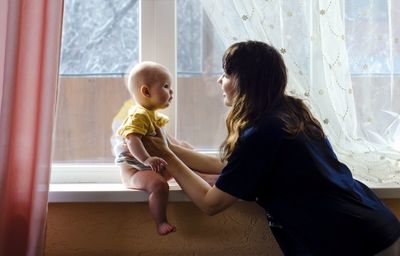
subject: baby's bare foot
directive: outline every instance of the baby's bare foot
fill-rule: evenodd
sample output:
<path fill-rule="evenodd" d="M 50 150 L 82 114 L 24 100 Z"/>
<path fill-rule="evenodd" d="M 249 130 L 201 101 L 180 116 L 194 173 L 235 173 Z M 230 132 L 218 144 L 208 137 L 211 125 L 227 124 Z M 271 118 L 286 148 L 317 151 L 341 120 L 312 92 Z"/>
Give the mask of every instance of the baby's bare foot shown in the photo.
<path fill-rule="evenodd" d="M 175 232 L 176 231 L 176 227 L 166 222 L 164 223 L 162 223 L 157 226 L 157 228 L 159 235 L 166 235 L 172 232 Z"/>

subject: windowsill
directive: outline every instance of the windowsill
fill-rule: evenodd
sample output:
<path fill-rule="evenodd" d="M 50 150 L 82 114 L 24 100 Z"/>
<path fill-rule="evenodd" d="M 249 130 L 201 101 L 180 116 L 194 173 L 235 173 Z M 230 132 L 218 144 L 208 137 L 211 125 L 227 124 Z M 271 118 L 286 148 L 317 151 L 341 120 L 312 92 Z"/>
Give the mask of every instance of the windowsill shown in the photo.
<path fill-rule="evenodd" d="M 148 199 L 148 194 L 144 191 L 125 188 L 123 184 L 119 183 L 77 183 L 73 184 L 50 184 L 48 201 L 51 203 L 66 202 L 146 202 Z M 178 202 L 186 202 L 190 200 L 175 181 L 172 180 L 168 182 L 170 186 L 169 201 Z"/>
<path fill-rule="evenodd" d="M 148 195 L 145 191 L 126 189 L 122 184 L 116 183 L 111 184 L 111 183 L 77 183 L 73 184 L 50 184 L 49 199 L 49 203 L 68 202 L 146 202 L 148 199 Z M 387 199 L 400 198 L 400 188 L 392 186 L 371 186 L 372 190 L 382 199 Z M 169 201 L 176 202 L 186 202 L 190 201 L 186 195 L 175 181 L 172 179 L 169 183 L 170 187 Z"/>
<path fill-rule="evenodd" d="M 52 164 L 51 181 L 49 191 L 49 203 L 66 202 L 144 202 L 148 200 L 148 194 L 144 191 L 138 190 L 126 189 L 120 180 L 118 167 L 111 163 L 107 164 Z M 379 198 L 384 199 L 389 199 L 391 198 L 400 199 L 400 186 L 396 184 L 391 184 L 377 185 L 362 181 L 367 185 L 376 193 Z M 191 201 L 181 189 L 174 179 L 169 182 L 170 188 L 169 201 L 176 202 L 184 202 Z M 215 152 L 202 152 L 209 154 L 215 154 Z"/>

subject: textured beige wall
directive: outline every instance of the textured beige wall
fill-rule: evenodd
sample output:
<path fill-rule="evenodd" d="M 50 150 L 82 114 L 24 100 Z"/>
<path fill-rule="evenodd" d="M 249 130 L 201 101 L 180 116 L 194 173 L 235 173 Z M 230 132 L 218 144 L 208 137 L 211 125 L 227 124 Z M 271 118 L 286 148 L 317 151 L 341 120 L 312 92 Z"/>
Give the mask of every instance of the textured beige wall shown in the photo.
<path fill-rule="evenodd" d="M 77 255 L 88 256 L 105 255 L 109 256 L 118 255 L 136 255 L 147 256 L 170 255 L 186 255 L 207 256 L 219 255 L 223 256 L 230 255 L 273 255 L 282 255 L 267 226 L 263 210 L 252 203 L 240 202 L 222 213 L 212 217 L 207 216 L 200 212 L 191 202 L 169 203 L 169 213 L 170 221 L 176 225 L 178 230 L 176 233 L 162 237 L 156 234 L 154 223 L 150 217 L 146 203 L 70 203 L 50 204 L 49 208 L 47 228 L 46 251 L 46 256 L 58 256 Z M 400 218 L 400 199 L 383 200 L 390 209 Z"/>
<path fill-rule="evenodd" d="M 49 208 L 47 228 L 46 251 L 46 256 L 80 255 L 84 256 L 101 255 L 136 255 L 147 256 L 170 255 L 195 255 L 199 256 L 218 255 L 224 256 L 229 255 L 282 255 L 268 228 L 262 209 L 252 203 L 240 202 L 222 213 L 212 217 L 207 216 L 201 212 L 190 202 L 170 203 L 168 211 L 170 221 L 177 226 L 177 232 L 163 237 L 157 235 L 154 224 L 148 212 L 147 203 L 70 203 L 50 204 Z"/>

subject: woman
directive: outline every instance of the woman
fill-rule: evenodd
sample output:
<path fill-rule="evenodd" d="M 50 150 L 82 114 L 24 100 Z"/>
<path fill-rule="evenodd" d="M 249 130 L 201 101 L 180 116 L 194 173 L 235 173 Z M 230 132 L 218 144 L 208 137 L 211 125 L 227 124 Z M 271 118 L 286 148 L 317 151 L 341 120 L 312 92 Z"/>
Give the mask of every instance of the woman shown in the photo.
<path fill-rule="evenodd" d="M 147 146 L 167 161 L 167 169 L 194 203 L 209 216 L 221 212 L 239 199 L 256 202 L 266 210 L 270 227 L 278 243 L 285 255 L 374 255 L 383 251 L 387 252 L 395 249 L 400 240 L 400 224 L 398 220 L 374 194 L 368 187 L 353 178 L 347 166 L 339 162 L 319 123 L 313 116 L 302 101 L 285 94 L 287 79 L 286 67 L 281 56 L 273 47 L 261 42 L 249 41 L 234 44 L 227 49 L 223 57 L 224 74 L 217 80 L 222 87 L 225 105 L 232 107 L 226 119 L 228 134 L 221 147 L 222 159 L 225 165 L 217 159 L 187 150 L 179 146 L 160 141 L 165 139 L 161 133 L 158 138 L 147 140 Z M 201 179 L 191 172 L 189 168 L 199 169 L 213 173 L 220 168 L 223 168 L 215 186 L 211 187 Z"/>

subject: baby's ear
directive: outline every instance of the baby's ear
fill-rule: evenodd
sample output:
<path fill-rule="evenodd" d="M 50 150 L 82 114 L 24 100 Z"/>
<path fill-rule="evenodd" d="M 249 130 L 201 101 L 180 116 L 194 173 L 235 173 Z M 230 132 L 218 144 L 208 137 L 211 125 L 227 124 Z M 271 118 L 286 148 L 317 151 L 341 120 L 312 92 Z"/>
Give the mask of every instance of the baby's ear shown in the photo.
<path fill-rule="evenodd" d="M 150 90 L 148 86 L 146 85 L 142 85 L 140 88 L 140 92 L 141 92 L 143 96 L 148 97 L 152 96 L 150 94 Z"/>

